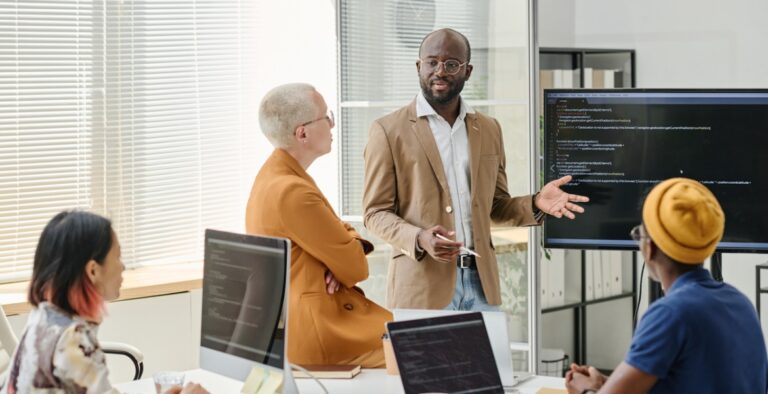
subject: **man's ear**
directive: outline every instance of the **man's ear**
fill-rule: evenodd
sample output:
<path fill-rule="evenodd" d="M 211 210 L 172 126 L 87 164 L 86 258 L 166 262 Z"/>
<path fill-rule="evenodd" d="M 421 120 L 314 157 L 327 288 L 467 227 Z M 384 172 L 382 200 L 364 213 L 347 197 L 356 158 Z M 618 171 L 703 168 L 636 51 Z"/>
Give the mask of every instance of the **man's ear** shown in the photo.
<path fill-rule="evenodd" d="M 92 259 L 93 260 L 88 261 L 85 268 L 86 275 L 91 282 L 95 284 L 96 283 L 96 279 L 98 275 L 98 269 L 100 268 L 98 262 Z"/>
<path fill-rule="evenodd" d="M 420 59 L 415 62 L 415 63 L 417 71 L 417 74 L 420 73 L 420 69 L 421 61 Z"/>
<path fill-rule="evenodd" d="M 473 70 L 473 65 L 472 65 L 468 63 L 465 67 L 466 67 L 465 76 L 465 80 L 469 80 L 470 77 Z"/>
<path fill-rule="evenodd" d="M 647 241 L 648 243 L 649 259 L 655 259 L 659 251 L 658 247 L 653 240 L 649 239 Z"/>
<path fill-rule="evenodd" d="M 654 254 L 654 250 L 657 246 L 649 239 L 644 239 L 646 238 L 640 240 L 641 246 L 639 250 L 642 257 L 646 263 L 653 258 Z M 645 245 L 641 244 L 645 243 Z"/>

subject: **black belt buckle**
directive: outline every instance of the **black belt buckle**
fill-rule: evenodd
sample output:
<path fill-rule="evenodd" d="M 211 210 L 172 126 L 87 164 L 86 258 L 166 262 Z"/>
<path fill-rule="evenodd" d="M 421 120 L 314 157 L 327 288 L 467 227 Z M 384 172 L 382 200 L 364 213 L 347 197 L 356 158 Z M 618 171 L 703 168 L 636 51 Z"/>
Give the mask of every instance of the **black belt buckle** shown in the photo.
<path fill-rule="evenodd" d="M 463 254 L 458 256 L 457 263 L 457 267 L 462 269 L 466 269 L 471 268 L 475 266 L 475 257 L 472 255 L 467 254 Z"/>

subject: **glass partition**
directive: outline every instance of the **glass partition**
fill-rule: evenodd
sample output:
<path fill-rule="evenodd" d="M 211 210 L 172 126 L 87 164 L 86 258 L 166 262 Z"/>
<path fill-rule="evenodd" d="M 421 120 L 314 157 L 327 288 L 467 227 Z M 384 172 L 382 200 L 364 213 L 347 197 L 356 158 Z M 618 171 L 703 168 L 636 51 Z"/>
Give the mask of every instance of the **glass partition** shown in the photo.
<path fill-rule="evenodd" d="M 370 236 L 362 226 L 363 150 L 366 144 L 369 126 L 374 120 L 410 102 L 420 90 L 415 64 L 421 39 L 428 33 L 439 28 L 450 27 L 466 35 L 472 47 L 473 73 L 461 96 L 478 111 L 496 118 L 502 126 L 507 163 L 508 186 L 512 195 L 530 194 L 531 165 L 529 119 L 529 4 L 527 0 L 481 0 L 468 2 L 463 0 L 399 0 L 371 1 L 339 0 L 338 6 L 339 40 L 340 119 L 338 133 L 340 140 L 341 213 L 344 219 L 354 224 L 363 234 L 376 242 L 376 251 L 369 256 L 370 278 L 361 284 L 367 295 L 381 304 L 385 303 L 386 274 L 391 250 L 388 245 Z M 510 340 L 514 342 L 529 342 L 528 323 L 528 229 L 498 226 L 492 229 L 493 242 L 496 248 L 502 287 L 503 310 L 508 316 Z M 518 370 L 528 370 L 527 351 L 515 351 Z"/>

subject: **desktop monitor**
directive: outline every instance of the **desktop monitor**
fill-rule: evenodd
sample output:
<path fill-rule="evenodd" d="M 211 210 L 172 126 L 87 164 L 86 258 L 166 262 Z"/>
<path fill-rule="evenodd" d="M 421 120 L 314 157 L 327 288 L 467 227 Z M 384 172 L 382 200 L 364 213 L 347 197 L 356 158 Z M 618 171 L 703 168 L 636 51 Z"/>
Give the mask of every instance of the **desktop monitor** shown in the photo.
<path fill-rule="evenodd" d="M 287 316 L 286 298 L 288 293 L 290 254 L 290 241 L 286 239 L 232 233 L 206 229 L 203 284 L 200 362 L 201 368 L 243 381 L 256 365 L 279 372 L 288 371 L 286 357 L 286 332 L 284 323 Z M 290 373 L 284 373 L 285 379 L 290 379 Z"/>
<path fill-rule="evenodd" d="M 658 183 L 671 177 L 686 177 L 699 181 L 708 187 L 718 199 L 726 215 L 724 235 L 717 252 L 768 252 L 768 214 L 763 208 L 768 189 L 768 156 L 763 152 L 768 143 L 768 90 L 708 89 L 547 89 L 544 93 L 544 136 L 543 173 L 545 183 L 565 175 L 573 175 L 573 182 L 562 187 L 566 192 L 588 196 L 592 201 L 583 205 L 586 211 L 574 220 L 545 220 L 543 234 L 546 248 L 603 249 L 637 249 L 629 234 L 630 230 L 641 222 L 641 209 L 646 194 Z"/>

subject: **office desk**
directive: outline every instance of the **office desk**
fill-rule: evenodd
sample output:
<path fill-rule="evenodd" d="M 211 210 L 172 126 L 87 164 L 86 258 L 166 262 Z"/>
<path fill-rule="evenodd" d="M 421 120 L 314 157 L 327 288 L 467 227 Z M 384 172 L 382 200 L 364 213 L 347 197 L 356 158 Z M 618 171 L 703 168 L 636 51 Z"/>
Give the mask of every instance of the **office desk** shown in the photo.
<path fill-rule="evenodd" d="M 321 379 L 330 394 L 358 394 L 362 393 L 379 394 L 402 394 L 402 387 L 399 376 L 388 376 L 383 369 L 366 369 L 353 379 Z M 186 372 L 186 381 L 200 383 L 213 394 L 225 394 L 240 393 L 242 382 L 200 369 Z M 538 376 L 530 379 L 517 386 L 521 394 L 535 394 L 541 387 L 564 388 L 564 379 L 560 378 Z M 115 386 L 123 393 L 132 394 L 154 394 L 155 390 L 151 377 L 137 381 L 123 383 Z M 295 379 L 301 394 L 322 394 L 322 390 L 313 379 Z"/>

